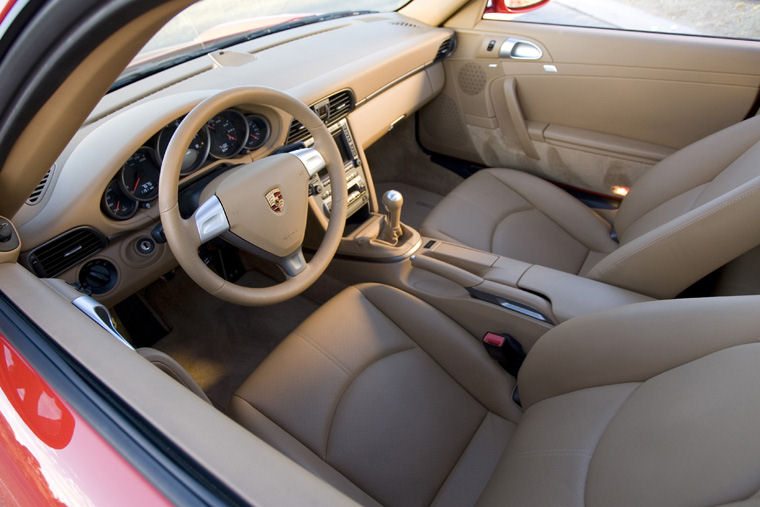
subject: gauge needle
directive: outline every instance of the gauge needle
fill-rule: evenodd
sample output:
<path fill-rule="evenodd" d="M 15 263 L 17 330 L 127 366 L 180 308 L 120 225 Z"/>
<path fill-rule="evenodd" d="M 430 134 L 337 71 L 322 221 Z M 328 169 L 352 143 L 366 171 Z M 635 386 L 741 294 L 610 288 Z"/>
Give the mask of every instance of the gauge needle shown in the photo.
<path fill-rule="evenodd" d="M 236 141 L 237 139 L 237 138 L 229 134 L 226 134 L 227 137 L 231 140 Z"/>
<path fill-rule="evenodd" d="M 120 208 L 120 201 L 117 201 L 117 205 L 115 209 L 116 212 L 118 212 Z"/>
<path fill-rule="evenodd" d="M 249 137 L 255 140 L 258 140 L 258 136 L 254 135 L 255 134 L 250 134 Z"/>
<path fill-rule="evenodd" d="M 133 193 L 137 191 L 136 190 L 140 182 L 140 177 L 138 177 L 133 189 Z"/>

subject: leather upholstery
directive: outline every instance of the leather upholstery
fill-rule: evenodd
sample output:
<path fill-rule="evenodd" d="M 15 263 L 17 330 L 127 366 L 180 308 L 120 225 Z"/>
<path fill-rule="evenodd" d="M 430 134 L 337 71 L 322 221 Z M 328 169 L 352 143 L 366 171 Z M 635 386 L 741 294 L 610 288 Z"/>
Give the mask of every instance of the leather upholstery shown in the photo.
<path fill-rule="evenodd" d="M 206 394 L 184 368 L 175 360 L 166 353 L 150 347 L 136 348 L 136 352 L 163 372 L 185 387 L 207 403 L 211 404 L 211 402 Z"/>
<path fill-rule="evenodd" d="M 475 503 L 502 451 L 491 443 L 506 443 L 521 412 L 510 398 L 514 380 L 489 359 L 483 348 L 466 331 L 432 307 L 396 289 L 378 284 L 346 289 L 304 322 L 267 358 L 238 390 L 229 407 L 232 417 L 313 472 L 361 503 L 367 503 L 367 497 L 386 505 Z M 472 462 L 483 472 L 473 474 Z M 325 474 L 325 464 L 336 472 Z"/>
<path fill-rule="evenodd" d="M 610 253 L 618 246 L 610 237 L 610 225 L 576 199 L 557 187 L 528 174 L 506 169 L 491 169 L 480 171 L 463 182 L 430 212 L 421 229 L 422 234 L 460 243 L 508 257 L 574 273 L 579 273 L 590 252 Z"/>
<path fill-rule="evenodd" d="M 672 297 L 702 277 L 760 243 L 760 223 L 753 218 L 760 216 L 760 117 L 755 117 L 723 130 L 697 142 L 664 159 L 639 179 L 621 205 L 613 223 L 620 245 L 608 239 L 609 229 L 595 213 L 581 203 L 544 180 L 505 169 L 492 169 L 478 172 L 460 185 L 433 210 L 421 227 L 423 235 L 455 241 L 517 259 L 577 274 L 659 298 Z"/>
<path fill-rule="evenodd" d="M 360 503 L 394 505 L 640 505 L 711 504 L 749 499 L 760 490 L 756 464 L 760 456 L 760 435 L 755 429 L 760 416 L 760 329 L 759 296 L 640 303 L 574 319 L 551 330 L 533 347 L 518 377 L 524 412 L 509 400 L 514 380 L 497 367 L 473 337 L 432 307 L 394 288 L 369 284 L 346 289 L 304 322 L 243 384 L 231 402 L 230 414 L 248 429 Z"/>

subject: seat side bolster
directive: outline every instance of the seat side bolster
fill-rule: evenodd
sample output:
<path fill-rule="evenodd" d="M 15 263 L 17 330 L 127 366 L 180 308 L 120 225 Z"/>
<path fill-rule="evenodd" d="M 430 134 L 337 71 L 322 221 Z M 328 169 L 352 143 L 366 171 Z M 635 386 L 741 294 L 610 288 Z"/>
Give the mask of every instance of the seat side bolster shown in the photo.
<path fill-rule="evenodd" d="M 760 140 L 760 115 L 746 120 L 715 133 L 684 148 L 661 161 L 650 169 L 634 184 L 628 197 L 623 200 L 614 222 L 617 233 L 621 237 L 630 226 L 645 214 L 671 199 L 698 186 L 708 183 L 752 146 Z"/>
<path fill-rule="evenodd" d="M 501 417 L 513 422 L 519 421 L 522 412 L 511 400 L 511 392 L 515 381 L 494 361 L 488 355 L 478 340 L 466 331 L 458 324 L 431 306 L 397 289 L 388 286 L 373 284 L 356 286 L 367 300 L 390 319 L 471 395 L 485 407 Z"/>
<path fill-rule="evenodd" d="M 324 461 L 312 451 L 258 410 L 249 402 L 235 394 L 229 402 L 228 412 L 233 419 L 243 424 L 245 428 L 252 432 L 291 459 L 315 475 L 362 505 L 381 505 L 368 495 L 350 480 Z"/>
<path fill-rule="evenodd" d="M 699 207 L 623 245 L 596 264 L 586 275 L 590 278 L 658 298 L 668 298 L 673 297 L 699 279 L 750 249 L 760 244 L 760 222 L 746 218 L 760 216 L 760 178 L 756 178 L 721 197 Z M 706 245 L 720 245 L 720 248 L 711 248 Z"/>
<path fill-rule="evenodd" d="M 618 245 L 610 236 L 611 225 L 590 208 L 557 186 L 530 174 L 513 170 L 494 169 L 486 171 L 491 175 L 518 194 L 538 210 L 542 212 L 569 234 L 590 250 L 606 253 L 614 251 Z"/>
<path fill-rule="evenodd" d="M 630 382 L 643 382 L 663 372 L 725 348 L 757 341 L 760 336 L 760 295 L 665 301 L 638 303 L 572 319 L 548 332 L 533 347 L 519 373 L 518 382 L 522 402 L 525 409 L 543 399 L 591 387 Z"/>

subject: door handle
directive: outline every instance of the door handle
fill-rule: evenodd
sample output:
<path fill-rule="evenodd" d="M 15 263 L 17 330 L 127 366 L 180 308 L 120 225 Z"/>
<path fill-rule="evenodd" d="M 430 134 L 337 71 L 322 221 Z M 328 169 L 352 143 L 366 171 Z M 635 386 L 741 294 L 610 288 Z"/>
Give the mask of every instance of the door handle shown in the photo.
<path fill-rule="evenodd" d="M 517 38 L 509 38 L 503 42 L 499 50 L 499 57 L 508 59 L 527 60 L 537 60 L 541 58 L 543 54 L 541 48 L 536 44 L 529 41 Z"/>

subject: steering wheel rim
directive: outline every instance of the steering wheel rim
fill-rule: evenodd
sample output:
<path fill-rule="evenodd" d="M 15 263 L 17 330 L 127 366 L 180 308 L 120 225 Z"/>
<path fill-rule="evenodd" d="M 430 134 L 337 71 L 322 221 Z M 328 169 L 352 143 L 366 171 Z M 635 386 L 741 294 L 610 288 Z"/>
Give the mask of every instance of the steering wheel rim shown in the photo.
<path fill-rule="evenodd" d="M 163 159 L 159 181 L 159 205 L 160 215 L 167 242 L 178 263 L 195 282 L 210 294 L 233 303 L 249 306 L 260 306 L 278 303 L 298 295 L 314 283 L 325 270 L 337 251 L 344 229 L 347 211 L 347 191 L 342 159 L 335 143 L 326 126 L 313 111 L 298 99 L 287 93 L 266 87 L 240 87 L 226 90 L 209 97 L 194 107 L 182 121 L 174 134 Z M 244 287 L 223 279 L 214 272 L 200 259 L 197 250 L 203 243 L 196 220 L 196 214 L 185 220 L 179 215 L 178 192 L 181 163 L 194 135 L 216 114 L 225 109 L 246 104 L 266 105 L 279 109 L 292 116 L 304 125 L 314 139 L 313 148 L 321 155 L 330 178 L 332 197 L 331 218 L 320 246 L 309 262 L 304 265 L 298 273 L 281 283 L 265 288 Z M 308 190 L 302 198 L 308 201 Z M 302 230 L 298 251 L 303 240 Z M 300 199 L 299 195 L 289 199 Z"/>

